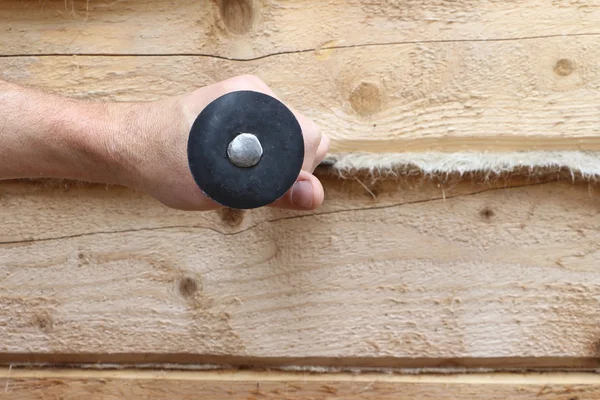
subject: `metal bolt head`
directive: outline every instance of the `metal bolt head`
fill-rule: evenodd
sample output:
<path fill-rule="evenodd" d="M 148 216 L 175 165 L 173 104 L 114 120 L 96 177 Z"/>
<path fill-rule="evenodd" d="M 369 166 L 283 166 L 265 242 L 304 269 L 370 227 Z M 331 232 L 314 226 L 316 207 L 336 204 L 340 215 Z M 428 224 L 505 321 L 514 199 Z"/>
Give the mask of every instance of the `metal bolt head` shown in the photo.
<path fill-rule="evenodd" d="M 230 162 L 239 167 L 246 168 L 256 166 L 261 158 L 263 153 L 263 149 L 259 140 L 255 135 L 248 133 L 241 133 L 231 141 L 227 149 L 227 155 Z"/>

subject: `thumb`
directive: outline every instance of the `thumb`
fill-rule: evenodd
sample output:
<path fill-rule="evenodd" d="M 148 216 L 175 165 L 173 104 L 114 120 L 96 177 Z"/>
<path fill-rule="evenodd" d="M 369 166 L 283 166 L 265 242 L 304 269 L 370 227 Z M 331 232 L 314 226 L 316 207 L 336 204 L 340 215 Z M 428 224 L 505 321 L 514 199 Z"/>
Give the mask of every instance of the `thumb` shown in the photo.
<path fill-rule="evenodd" d="M 301 171 L 301 172 L 292 188 L 282 197 L 270 205 L 273 207 L 298 210 L 313 210 L 321 206 L 324 200 L 324 190 L 320 181 L 313 175 L 306 171 Z"/>

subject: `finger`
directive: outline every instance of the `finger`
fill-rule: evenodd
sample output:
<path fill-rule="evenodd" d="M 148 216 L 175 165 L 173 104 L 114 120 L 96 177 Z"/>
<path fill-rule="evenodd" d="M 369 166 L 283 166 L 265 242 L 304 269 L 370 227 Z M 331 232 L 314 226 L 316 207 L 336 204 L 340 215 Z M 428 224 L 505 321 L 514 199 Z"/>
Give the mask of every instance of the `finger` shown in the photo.
<path fill-rule="evenodd" d="M 314 122 L 301 114 L 295 113 L 296 117 L 301 127 L 304 141 L 305 154 L 302 169 L 308 171 L 312 171 L 312 167 L 315 161 L 315 156 L 321 142 L 322 136 L 318 125 Z"/>
<path fill-rule="evenodd" d="M 328 151 L 330 146 L 330 140 L 328 136 L 324 135 L 322 135 L 320 144 L 316 152 L 315 159 L 313 163 L 313 167 L 311 171 L 314 171 L 318 166 L 324 159 L 327 154 Z"/>
<path fill-rule="evenodd" d="M 281 198 L 272 204 L 270 205 L 273 207 L 286 209 L 301 210 L 306 211 L 315 209 L 321 206 L 324 200 L 324 190 L 320 181 L 313 175 L 306 171 L 302 171 L 293 187 Z"/>

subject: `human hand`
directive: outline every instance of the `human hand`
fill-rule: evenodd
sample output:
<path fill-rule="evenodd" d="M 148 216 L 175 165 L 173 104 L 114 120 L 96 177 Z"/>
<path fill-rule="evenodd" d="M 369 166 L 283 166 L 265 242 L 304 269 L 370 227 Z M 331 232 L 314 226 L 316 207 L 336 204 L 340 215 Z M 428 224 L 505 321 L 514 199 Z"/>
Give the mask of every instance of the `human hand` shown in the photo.
<path fill-rule="evenodd" d="M 201 88 L 189 94 L 151 103 L 145 103 L 133 106 L 130 113 L 134 122 L 129 125 L 134 128 L 123 137 L 114 139 L 123 142 L 128 149 L 125 184 L 145 191 L 169 207 L 185 210 L 210 210 L 223 207 L 210 199 L 198 188 L 188 167 L 187 144 L 189 133 L 194 120 L 209 103 L 227 93 L 240 90 L 252 90 L 278 98 L 267 85 L 257 77 L 244 75 Z M 293 187 L 281 198 L 272 204 L 273 207 L 302 210 L 312 210 L 320 206 L 324 199 L 324 191 L 321 183 L 312 173 L 326 155 L 329 147 L 329 138 L 322 136 L 318 127 L 315 123 L 288 106 L 294 114 L 301 126 L 305 145 L 305 155 L 302 170 Z"/>
<path fill-rule="evenodd" d="M 0 120 L 3 124 L 0 140 L 0 180 L 22 178 L 61 178 L 123 185 L 144 191 L 170 207 L 185 210 L 209 210 L 222 207 L 205 196 L 196 183 L 188 166 L 187 144 L 191 127 L 202 110 L 215 99 L 232 91 L 249 90 L 276 97 L 264 82 L 253 76 L 240 76 L 202 88 L 191 93 L 155 102 L 139 103 L 124 103 L 92 102 L 72 99 L 13 84 L 0 80 Z M 324 198 L 323 186 L 312 173 L 327 153 L 330 141 L 321 135 L 316 124 L 292 109 L 302 129 L 305 148 L 305 155 L 302 170 L 291 190 L 270 206 L 310 211 L 320 206 Z"/>

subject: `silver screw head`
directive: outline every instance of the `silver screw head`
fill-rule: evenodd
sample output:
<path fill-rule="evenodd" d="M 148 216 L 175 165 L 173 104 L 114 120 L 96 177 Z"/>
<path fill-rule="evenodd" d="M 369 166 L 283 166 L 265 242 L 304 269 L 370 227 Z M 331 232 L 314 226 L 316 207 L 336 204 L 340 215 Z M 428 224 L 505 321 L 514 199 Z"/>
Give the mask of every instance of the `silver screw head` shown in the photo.
<path fill-rule="evenodd" d="M 261 158 L 263 153 L 263 149 L 259 140 L 255 135 L 248 133 L 241 133 L 231 141 L 227 149 L 227 155 L 230 162 L 239 167 L 246 168 L 256 166 Z"/>

